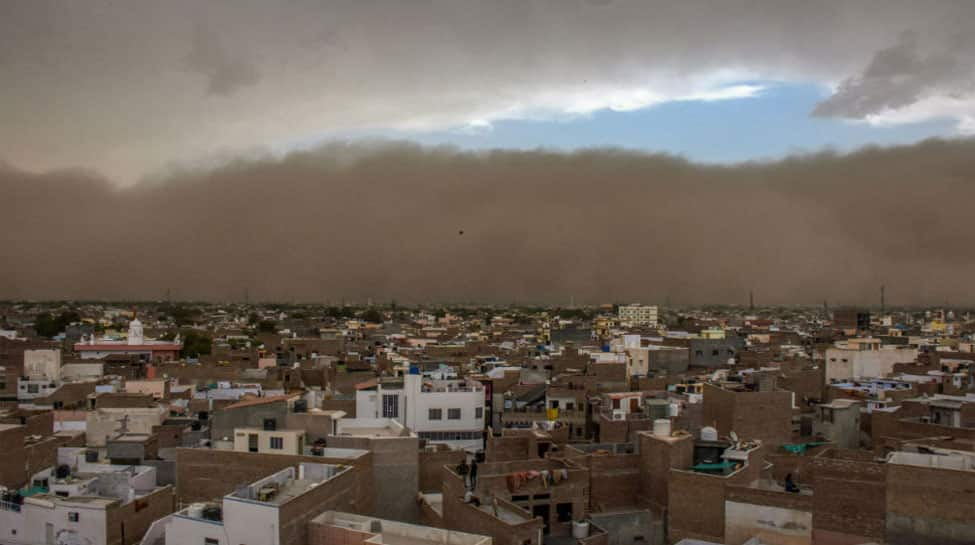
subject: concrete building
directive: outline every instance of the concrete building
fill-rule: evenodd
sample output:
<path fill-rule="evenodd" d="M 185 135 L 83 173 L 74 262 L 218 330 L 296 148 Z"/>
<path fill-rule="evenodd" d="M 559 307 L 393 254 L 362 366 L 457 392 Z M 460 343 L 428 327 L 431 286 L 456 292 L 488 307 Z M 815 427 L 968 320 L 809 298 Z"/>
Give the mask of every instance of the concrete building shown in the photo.
<path fill-rule="evenodd" d="M 394 419 L 377 419 L 357 418 L 337 420 L 337 435 L 327 437 L 326 444 L 329 448 L 358 449 L 367 450 L 372 453 L 372 468 L 373 480 L 376 484 L 375 491 L 374 513 L 405 522 L 413 522 L 419 519 L 416 502 L 403 500 L 414 497 L 419 489 L 420 469 L 420 439 Z"/>
<path fill-rule="evenodd" d="M 257 428 L 237 428 L 234 432 L 233 450 L 240 452 L 254 452 L 268 454 L 281 454 L 300 455 L 304 453 L 305 447 L 305 430 L 283 429 L 277 429 L 269 430 Z"/>
<path fill-rule="evenodd" d="M 136 356 L 146 361 L 172 361 L 178 359 L 183 346 L 178 336 L 172 341 L 163 341 L 146 339 L 143 333 L 143 325 L 137 318 L 130 322 L 126 340 L 98 339 L 94 334 L 73 345 L 74 351 L 78 353 L 82 359 L 102 359 L 115 355 L 131 355 Z"/>
<path fill-rule="evenodd" d="M 105 446 L 108 440 L 120 434 L 131 433 L 151 434 L 155 426 L 161 426 L 168 414 L 168 410 L 164 407 L 137 408 L 132 407 L 118 408 L 101 408 L 86 412 L 86 438 L 88 446 L 101 447 Z"/>
<path fill-rule="evenodd" d="M 882 346 L 879 339 L 867 338 L 858 338 L 839 342 L 825 351 L 826 370 L 825 377 L 827 384 L 831 382 L 863 378 L 881 378 L 890 375 L 893 371 L 895 364 L 910 363 L 916 361 L 919 349 L 905 346 Z"/>
<path fill-rule="evenodd" d="M 33 380 L 54 382 L 61 380 L 61 368 L 62 362 L 61 351 L 57 349 L 36 349 L 32 350 L 25 350 L 23 354 L 24 362 L 24 377 Z"/>
<path fill-rule="evenodd" d="M 454 448 L 463 448 L 475 450 L 482 448 L 485 425 L 486 392 L 482 384 L 473 380 L 450 380 L 442 381 L 423 378 L 417 366 L 398 369 L 405 372 L 399 380 L 389 381 L 375 380 L 356 386 L 356 417 L 361 418 L 389 418 L 395 420 L 428 442 L 446 444 Z"/>
<path fill-rule="evenodd" d="M 208 545 L 303 545 L 308 542 L 308 522 L 326 510 L 347 509 L 355 503 L 348 491 L 348 485 L 356 480 L 352 468 L 328 464 L 302 463 L 296 468 L 288 467 L 249 484 L 240 487 L 223 497 L 219 503 L 195 503 L 157 522 L 143 541 L 144 545 L 162 539 L 165 545 L 203 544 Z"/>
<path fill-rule="evenodd" d="M 84 449 L 59 449 L 56 465 L 34 475 L 31 480 L 31 495 L 0 501 L 0 543 L 29 543 L 62 544 L 85 543 L 113 545 L 129 545 L 137 543 L 153 522 L 173 512 L 174 502 L 172 486 L 160 487 L 156 485 L 156 469 L 148 466 L 119 466 L 85 462 Z"/>
<path fill-rule="evenodd" d="M 371 545 L 492 545 L 492 539 L 487 536 L 412 524 L 336 511 L 327 511 L 308 522 L 308 545 L 344 545 L 361 542 Z"/>
<path fill-rule="evenodd" d="M 814 436 L 835 443 L 838 447 L 848 449 L 856 449 L 860 447 L 860 416 L 862 404 L 856 401 L 847 399 L 836 399 L 829 403 L 817 405 L 812 427 Z"/>
<path fill-rule="evenodd" d="M 655 327 L 658 325 L 658 306 L 648 306 L 635 304 L 629 305 L 621 305 L 618 309 L 618 317 L 620 321 L 625 324 Z"/>
<path fill-rule="evenodd" d="M 298 396 L 272 396 L 247 399 L 226 406 L 212 414 L 211 421 L 211 440 L 233 442 L 235 437 L 235 430 L 242 428 L 257 428 L 267 430 L 274 430 L 284 427 L 288 414 Z"/>
<path fill-rule="evenodd" d="M 728 437 L 733 430 L 739 437 L 760 440 L 768 449 L 774 449 L 782 444 L 791 442 L 793 429 L 792 420 L 795 393 L 783 390 L 757 391 L 721 386 L 708 383 L 703 387 L 703 412 L 702 423 L 706 426 L 713 426 L 721 437 Z"/>
<path fill-rule="evenodd" d="M 653 345 L 628 347 L 624 349 L 627 356 L 627 376 L 643 376 L 655 372 L 664 372 L 668 374 L 679 374 L 687 371 L 690 362 L 688 348 L 672 346 Z"/>
<path fill-rule="evenodd" d="M 693 367 L 716 368 L 726 366 L 735 362 L 745 346 L 745 340 L 741 337 L 734 336 L 716 339 L 706 338 L 695 338 L 689 339 L 689 365 Z"/>

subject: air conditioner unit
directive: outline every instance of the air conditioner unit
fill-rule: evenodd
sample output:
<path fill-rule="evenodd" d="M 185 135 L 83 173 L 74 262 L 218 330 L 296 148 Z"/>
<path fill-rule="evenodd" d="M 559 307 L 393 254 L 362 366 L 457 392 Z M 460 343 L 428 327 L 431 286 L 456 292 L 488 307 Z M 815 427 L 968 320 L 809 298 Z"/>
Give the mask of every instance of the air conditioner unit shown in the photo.
<path fill-rule="evenodd" d="M 612 419 L 615 420 L 625 420 L 626 418 L 625 412 L 622 410 L 614 410 L 612 414 Z"/>

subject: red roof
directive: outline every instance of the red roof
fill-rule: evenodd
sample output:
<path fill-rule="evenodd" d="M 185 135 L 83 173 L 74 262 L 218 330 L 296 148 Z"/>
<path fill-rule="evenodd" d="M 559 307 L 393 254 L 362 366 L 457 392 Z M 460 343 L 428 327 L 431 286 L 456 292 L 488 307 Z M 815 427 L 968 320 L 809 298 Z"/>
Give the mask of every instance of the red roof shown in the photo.
<path fill-rule="evenodd" d="M 182 344 L 170 343 L 131 345 L 122 343 L 102 344 L 98 344 L 76 343 L 73 348 L 77 351 L 120 351 L 143 350 L 161 351 L 166 350 L 182 350 Z"/>

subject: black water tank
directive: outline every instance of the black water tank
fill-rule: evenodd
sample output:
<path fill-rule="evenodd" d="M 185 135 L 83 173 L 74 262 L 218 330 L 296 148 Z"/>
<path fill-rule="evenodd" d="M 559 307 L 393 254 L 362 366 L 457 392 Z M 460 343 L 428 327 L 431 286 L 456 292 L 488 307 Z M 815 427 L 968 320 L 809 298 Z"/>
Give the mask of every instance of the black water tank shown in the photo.
<path fill-rule="evenodd" d="M 307 404 L 307 400 L 303 399 L 299 399 L 294 402 L 293 409 L 295 413 L 302 413 L 307 412 L 308 405 Z"/>
<path fill-rule="evenodd" d="M 98 451 L 94 450 L 87 450 L 85 453 L 85 461 L 90 463 L 94 463 L 98 462 L 99 457 L 98 456 Z"/>
<path fill-rule="evenodd" d="M 55 475 L 56 479 L 64 479 L 70 476 L 71 471 L 69 466 L 64 464 L 56 466 Z"/>

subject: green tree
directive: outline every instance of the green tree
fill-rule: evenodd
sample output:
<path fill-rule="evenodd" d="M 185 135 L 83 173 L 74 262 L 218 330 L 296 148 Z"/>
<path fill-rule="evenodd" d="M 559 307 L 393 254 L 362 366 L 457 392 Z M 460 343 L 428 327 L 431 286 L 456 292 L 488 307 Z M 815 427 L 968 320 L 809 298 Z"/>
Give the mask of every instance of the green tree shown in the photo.
<path fill-rule="evenodd" d="M 38 315 L 35 319 L 35 330 L 39 336 L 51 338 L 65 331 L 66 327 L 74 322 L 80 321 L 80 315 L 74 311 L 65 311 L 56 317 L 49 313 L 45 313 Z"/>
<path fill-rule="evenodd" d="M 185 358 L 196 358 L 202 355 L 207 355 L 211 353 L 212 345 L 212 340 L 210 336 L 195 330 L 185 330 L 183 333 L 183 347 L 180 355 Z"/>
<path fill-rule="evenodd" d="M 380 323 L 384 321 L 381 313 L 376 309 L 371 308 L 363 312 L 362 319 L 368 322 L 375 323 Z"/>

